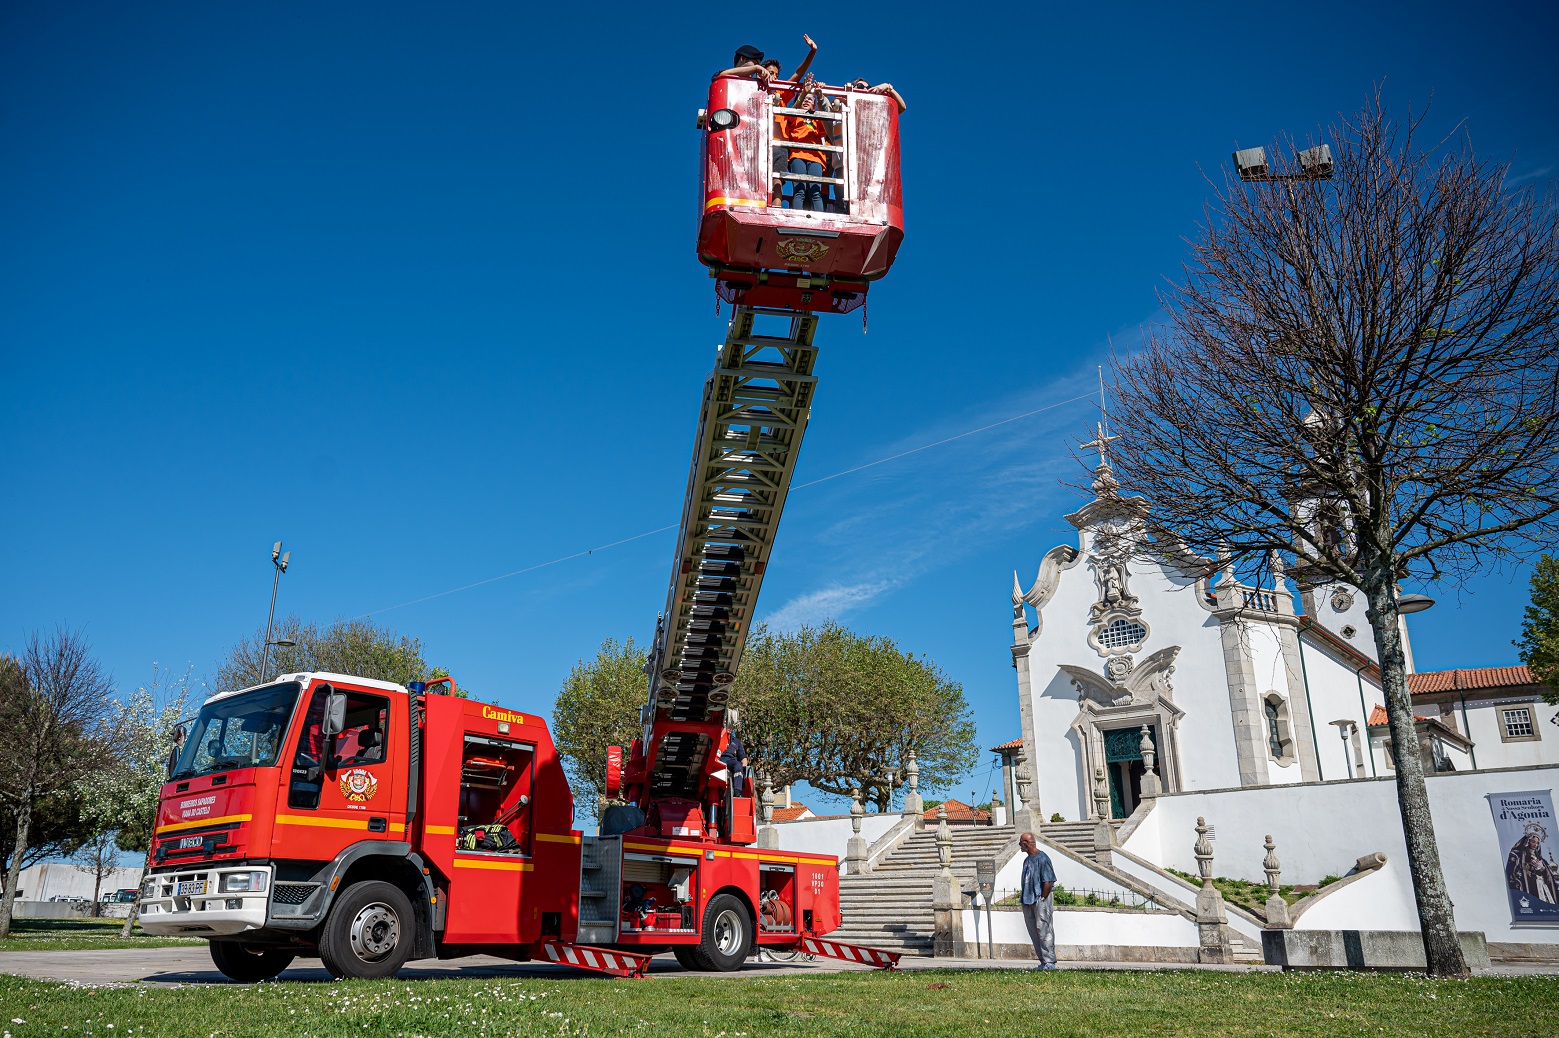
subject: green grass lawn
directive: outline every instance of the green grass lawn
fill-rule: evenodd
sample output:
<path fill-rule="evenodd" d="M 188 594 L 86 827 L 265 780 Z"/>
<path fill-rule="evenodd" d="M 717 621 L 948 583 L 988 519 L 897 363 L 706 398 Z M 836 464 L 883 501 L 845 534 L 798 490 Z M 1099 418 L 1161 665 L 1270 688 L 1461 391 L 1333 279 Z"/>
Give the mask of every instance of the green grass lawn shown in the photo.
<path fill-rule="evenodd" d="M 206 943 L 202 939 L 157 937 L 145 934 L 137 925 L 129 939 L 120 937 L 124 920 L 82 918 L 78 919 L 14 919 L 9 937 L 0 941 L 0 953 L 12 951 L 73 950 L 160 947 L 164 946 Z"/>
<path fill-rule="evenodd" d="M 92 988 L 0 977 L 0 1026 L 14 1038 L 32 1035 L 105 1036 L 352 1036 L 665 1035 L 740 1038 L 774 1035 L 924 1036 L 1033 1035 L 1048 1038 L 1075 1035 L 1175 1036 L 1362 1035 L 1550 1036 L 1559 1017 L 1559 981 L 1546 977 L 1481 977 L 1466 981 L 1436 981 L 1405 975 L 1238 973 L 1199 971 L 916 971 L 891 974 L 862 972 L 808 976 L 726 978 L 663 976 L 641 981 L 576 978 L 402 981 Z"/>

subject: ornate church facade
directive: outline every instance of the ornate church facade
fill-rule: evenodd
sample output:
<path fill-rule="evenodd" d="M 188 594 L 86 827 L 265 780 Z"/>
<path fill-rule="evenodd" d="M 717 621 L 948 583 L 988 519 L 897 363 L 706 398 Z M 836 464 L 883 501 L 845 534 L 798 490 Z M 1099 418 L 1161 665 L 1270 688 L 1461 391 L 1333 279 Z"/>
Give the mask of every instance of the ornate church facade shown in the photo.
<path fill-rule="evenodd" d="M 1274 558 L 1275 587 L 1246 586 L 1221 561 L 1195 555 L 1149 531 L 1149 502 L 1123 493 L 1103 461 L 1093 483 L 1095 498 L 1066 519 L 1077 529 L 1077 542 L 1049 549 L 1027 588 L 1013 575 L 1011 652 L 1017 675 L 1022 729 L 1020 757 L 1008 750 L 1019 776 L 1015 787 L 1035 820 L 1095 818 L 1102 803 L 1114 817 L 1128 817 L 1145 798 L 1170 793 L 1387 776 L 1394 766 L 1374 645 L 1362 595 L 1343 585 L 1302 589 L 1298 607 Z M 1559 715 L 1521 667 L 1411 675 L 1425 767 L 1444 772 L 1559 762 Z M 1494 674 L 1482 688 L 1453 688 L 1446 675 Z"/>

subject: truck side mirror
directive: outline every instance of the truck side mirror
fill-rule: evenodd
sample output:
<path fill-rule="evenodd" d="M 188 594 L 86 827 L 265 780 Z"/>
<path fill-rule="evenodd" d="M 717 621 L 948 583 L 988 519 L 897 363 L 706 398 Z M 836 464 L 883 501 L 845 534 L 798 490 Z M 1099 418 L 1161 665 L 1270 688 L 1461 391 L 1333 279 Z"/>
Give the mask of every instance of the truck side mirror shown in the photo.
<path fill-rule="evenodd" d="M 339 734 L 345 728 L 346 696 L 328 684 L 319 685 L 319 691 L 326 693 L 327 697 L 324 713 L 321 724 L 321 734 L 327 737 Z"/>
<path fill-rule="evenodd" d="M 172 743 L 169 750 L 166 767 L 166 775 L 170 780 L 174 773 L 188 733 L 187 725 L 178 725 L 172 733 Z"/>

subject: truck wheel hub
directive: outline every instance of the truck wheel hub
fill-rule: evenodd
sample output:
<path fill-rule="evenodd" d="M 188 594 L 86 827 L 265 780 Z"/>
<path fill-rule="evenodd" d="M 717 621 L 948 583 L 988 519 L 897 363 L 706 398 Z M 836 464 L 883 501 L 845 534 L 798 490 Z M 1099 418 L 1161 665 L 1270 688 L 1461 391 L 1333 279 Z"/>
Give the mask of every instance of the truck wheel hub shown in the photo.
<path fill-rule="evenodd" d="M 730 955 L 737 951 L 743 928 L 740 920 L 736 912 L 729 909 L 720 913 L 716 921 L 714 929 L 715 944 L 722 955 Z"/>
<path fill-rule="evenodd" d="M 383 902 L 376 902 L 363 907 L 353 919 L 350 932 L 350 942 L 353 950 L 360 959 L 367 961 L 382 959 L 393 951 L 399 940 L 399 920 L 393 910 Z"/>

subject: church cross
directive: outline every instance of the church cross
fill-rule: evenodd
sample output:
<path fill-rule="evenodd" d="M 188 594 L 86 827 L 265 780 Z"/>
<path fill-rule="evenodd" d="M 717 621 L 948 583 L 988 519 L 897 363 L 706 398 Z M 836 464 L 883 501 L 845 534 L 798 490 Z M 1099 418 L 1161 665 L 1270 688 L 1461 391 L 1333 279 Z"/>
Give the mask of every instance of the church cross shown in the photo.
<path fill-rule="evenodd" d="M 1100 459 L 1099 467 L 1108 467 L 1107 448 L 1109 444 L 1119 439 L 1119 435 L 1106 435 L 1102 422 L 1096 424 L 1097 434 L 1095 439 L 1080 445 L 1085 450 L 1097 450 Z"/>

